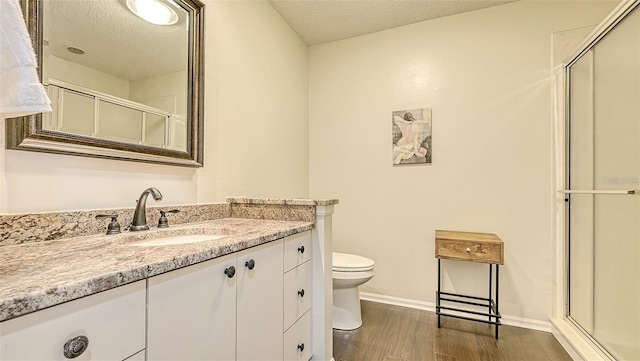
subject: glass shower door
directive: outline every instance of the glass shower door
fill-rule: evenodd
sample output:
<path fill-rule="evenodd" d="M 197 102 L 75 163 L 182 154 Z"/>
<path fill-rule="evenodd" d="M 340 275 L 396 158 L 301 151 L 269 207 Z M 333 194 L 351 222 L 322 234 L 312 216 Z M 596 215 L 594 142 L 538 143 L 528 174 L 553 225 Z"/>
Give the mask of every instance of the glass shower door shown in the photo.
<path fill-rule="evenodd" d="M 569 110 L 568 185 L 570 190 L 586 190 L 586 193 L 570 193 L 568 197 L 568 271 L 568 316 L 616 360 L 640 360 L 640 195 L 624 194 L 629 190 L 640 190 L 640 13 L 637 9 L 632 12 L 569 68 Z"/>

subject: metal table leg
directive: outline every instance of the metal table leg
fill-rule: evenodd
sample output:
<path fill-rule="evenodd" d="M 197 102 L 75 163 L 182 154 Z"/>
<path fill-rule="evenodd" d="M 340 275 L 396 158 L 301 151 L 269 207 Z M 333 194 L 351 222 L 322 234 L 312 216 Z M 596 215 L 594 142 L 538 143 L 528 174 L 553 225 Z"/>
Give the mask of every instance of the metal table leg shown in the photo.
<path fill-rule="evenodd" d="M 499 266 L 500 265 L 496 264 L 496 285 L 495 306 L 495 311 L 496 316 L 500 315 L 499 310 L 498 302 L 499 294 Z M 498 339 L 499 325 L 500 324 L 496 323 L 495 328 L 495 338 Z M 498 321 L 498 318 L 496 318 L 496 321 Z"/>
<path fill-rule="evenodd" d="M 493 283 L 492 271 L 493 265 L 491 264 L 489 264 L 489 299 L 490 301 L 492 298 L 492 281 Z M 492 313 L 491 302 L 489 301 L 488 308 L 488 313 L 490 314 Z M 487 320 L 492 321 L 492 317 L 490 315 Z"/>
<path fill-rule="evenodd" d="M 441 327 L 440 302 L 441 281 L 441 259 L 438 258 L 438 277 L 437 288 L 436 303 L 437 323 L 439 329 Z"/>

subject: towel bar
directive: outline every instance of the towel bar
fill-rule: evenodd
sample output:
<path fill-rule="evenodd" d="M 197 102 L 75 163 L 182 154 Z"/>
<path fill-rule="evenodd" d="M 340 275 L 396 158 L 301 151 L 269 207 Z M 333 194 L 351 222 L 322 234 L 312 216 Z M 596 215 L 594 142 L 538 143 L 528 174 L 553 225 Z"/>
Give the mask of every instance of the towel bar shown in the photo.
<path fill-rule="evenodd" d="M 631 195 L 640 194 L 640 190 L 558 190 L 558 193 L 569 194 L 602 194 L 623 195 Z"/>

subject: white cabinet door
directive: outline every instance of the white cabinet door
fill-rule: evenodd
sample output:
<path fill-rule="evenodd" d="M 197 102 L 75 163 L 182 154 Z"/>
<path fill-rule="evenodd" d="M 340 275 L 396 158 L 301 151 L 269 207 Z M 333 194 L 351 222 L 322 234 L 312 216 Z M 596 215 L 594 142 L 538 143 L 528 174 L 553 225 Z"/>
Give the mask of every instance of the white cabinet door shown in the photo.
<path fill-rule="evenodd" d="M 68 340 L 85 337 L 88 342 L 86 349 L 74 360 L 122 360 L 145 348 L 145 323 L 146 281 L 139 281 L 133 283 L 72 301 L 0 323 L 0 360 L 67 360 L 64 354 L 64 347 Z M 75 350 L 80 351 L 81 345 L 75 341 Z"/>
<path fill-rule="evenodd" d="M 237 319 L 237 360 L 246 361 L 252 360 L 259 361 L 282 361 L 283 353 L 283 246 L 282 239 L 267 244 L 249 249 L 238 253 Z"/>
<path fill-rule="evenodd" d="M 232 254 L 150 278 L 148 288 L 148 329 L 147 360 L 212 360 L 227 361 L 235 359 L 236 317 L 236 274 L 229 278 L 231 267 L 236 268 L 236 255 Z"/>

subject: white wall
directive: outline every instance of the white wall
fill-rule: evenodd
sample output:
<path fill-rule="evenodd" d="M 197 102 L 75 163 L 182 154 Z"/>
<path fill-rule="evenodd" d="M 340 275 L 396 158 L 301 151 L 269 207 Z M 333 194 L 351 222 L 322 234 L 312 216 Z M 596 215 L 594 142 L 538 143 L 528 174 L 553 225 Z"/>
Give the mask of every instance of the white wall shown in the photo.
<path fill-rule="evenodd" d="M 505 266 L 501 268 L 501 310 L 504 315 L 527 320 L 547 321 L 551 313 L 552 251 L 552 203 L 551 36 L 553 32 L 597 24 L 612 10 L 617 2 L 522 1 L 515 3 L 421 23 L 314 47 L 310 51 L 310 197 L 339 197 L 340 209 L 334 214 L 334 250 L 364 255 L 376 260 L 376 276 L 361 288 L 367 292 L 433 303 L 436 286 L 436 261 L 434 257 L 434 233 L 437 228 L 495 233 L 505 241 Z M 433 165 L 391 166 L 391 111 L 431 106 L 433 123 Z M 485 265 L 446 262 L 444 278 L 447 290 L 485 295 L 488 269 Z"/>
<path fill-rule="evenodd" d="M 130 82 L 130 86 L 131 100 L 152 106 L 166 111 L 171 112 L 183 117 L 186 115 L 187 101 L 187 96 L 186 92 L 187 86 L 187 75 L 186 71 L 180 71 L 134 80 Z M 160 100 L 163 98 L 170 98 L 174 101 L 163 104 Z M 158 99 L 158 100 L 149 102 L 148 99 Z"/>
<path fill-rule="evenodd" d="M 207 1 L 208 28 L 210 36 L 206 37 L 207 81 L 205 108 L 208 119 L 205 129 L 206 167 L 199 174 L 198 198 L 203 200 L 220 199 L 230 195 L 240 195 L 270 197 L 307 197 L 309 181 L 308 174 L 309 155 L 308 144 L 308 48 L 289 26 L 267 2 L 239 1 L 211 2 Z"/>
<path fill-rule="evenodd" d="M 129 91 L 130 86 L 129 81 L 95 69 L 51 55 L 46 55 L 44 60 L 43 79 L 47 79 L 51 78 L 94 90 L 129 100 Z M 45 46 L 45 55 L 47 53 Z"/>
<path fill-rule="evenodd" d="M 206 2 L 205 71 L 205 168 L 197 169 L 9 150 L 5 150 L 4 129 L 0 129 L 0 213 L 18 213 L 133 206 L 141 191 L 150 186 L 156 186 L 164 195 L 163 205 L 223 201 L 226 196 L 239 195 L 307 197 L 308 191 L 308 49 L 295 33 L 266 1 L 210 1 Z"/>
<path fill-rule="evenodd" d="M 187 94 L 188 80 L 186 71 L 179 71 L 177 72 L 169 73 L 135 80 L 130 82 L 131 94 L 131 100 L 157 108 L 177 115 L 179 121 L 169 126 L 170 135 L 169 144 L 174 149 L 186 151 L 186 142 L 187 132 L 185 123 L 187 108 Z M 145 132 L 145 140 L 147 144 L 160 145 L 164 144 L 164 137 L 165 127 L 163 118 L 158 118 L 159 121 L 154 122 L 150 122 L 148 117 Z"/>

